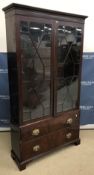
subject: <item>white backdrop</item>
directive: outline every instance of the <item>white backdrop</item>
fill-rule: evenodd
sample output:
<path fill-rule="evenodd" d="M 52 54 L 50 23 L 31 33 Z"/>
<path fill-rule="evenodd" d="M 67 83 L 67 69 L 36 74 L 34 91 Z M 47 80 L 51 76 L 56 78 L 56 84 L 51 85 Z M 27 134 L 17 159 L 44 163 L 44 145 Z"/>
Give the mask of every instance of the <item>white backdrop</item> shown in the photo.
<path fill-rule="evenodd" d="M 3 13 L 2 8 L 13 2 L 16 3 L 24 4 L 32 6 L 44 8 L 51 9 L 55 10 L 62 11 L 66 12 L 80 14 L 89 16 L 88 17 L 88 19 L 86 19 L 85 28 L 84 45 L 84 51 L 93 52 L 94 50 L 94 41 L 93 37 L 94 29 L 94 13 L 93 0 L 60 0 L 57 1 L 53 0 L 26 0 L 28 1 L 22 0 L 4 0 L 0 0 L 0 52 L 5 52 L 7 51 L 6 46 L 6 37 L 5 26 L 4 11 Z"/>

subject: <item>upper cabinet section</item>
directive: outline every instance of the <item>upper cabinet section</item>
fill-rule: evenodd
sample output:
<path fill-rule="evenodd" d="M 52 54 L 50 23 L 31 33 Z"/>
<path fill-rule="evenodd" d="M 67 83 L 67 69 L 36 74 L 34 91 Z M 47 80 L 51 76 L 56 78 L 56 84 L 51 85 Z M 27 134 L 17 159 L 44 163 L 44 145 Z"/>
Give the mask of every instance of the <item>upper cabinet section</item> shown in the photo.
<path fill-rule="evenodd" d="M 49 117 L 55 117 L 61 115 L 61 113 L 71 110 L 74 110 L 79 108 L 80 81 L 81 63 L 83 45 L 83 41 L 84 21 L 86 16 L 72 14 L 54 11 L 21 5 L 17 4 L 12 4 L 2 9 L 5 11 L 6 19 L 7 40 L 8 52 L 14 53 L 15 57 L 12 56 L 9 63 L 9 71 L 11 66 L 10 76 L 10 80 L 14 83 L 12 85 L 10 82 L 10 87 L 12 103 L 12 112 L 15 116 L 15 108 L 16 106 L 17 115 L 20 122 L 28 122 L 34 119 L 44 118 Z M 17 81 L 15 87 L 14 77 L 11 78 L 11 71 L 13 75 L 17 75 Z M 13 68 L 13 60 L 16 65 Z"/>

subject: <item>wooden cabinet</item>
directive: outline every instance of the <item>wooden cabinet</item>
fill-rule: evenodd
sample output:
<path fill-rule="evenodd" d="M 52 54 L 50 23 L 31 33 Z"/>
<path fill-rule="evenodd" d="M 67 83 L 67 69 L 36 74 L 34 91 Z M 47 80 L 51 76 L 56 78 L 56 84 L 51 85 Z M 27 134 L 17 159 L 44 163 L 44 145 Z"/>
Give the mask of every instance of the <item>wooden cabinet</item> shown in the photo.
<path fill-rule="evenodd" d="M 78 144 L 80 143 L 79 134 L 79 124 L 80 112 L 79 108 L 80 94 L 80 88 L 81 66 L 83 43 L 84 19 L 85 21 L 86 16 L 71 14 L 43 9 L 36 8 L 27 6 L 15 4 L 11 4 L 3 9 L 5 11 L 7 40 L 8 56 L 9 83 L 10 89 L 11 117 L 11 137 L 12 149 L 11 154 L 13 158 L 17 163 L 20 170 L 24 169 L 26 167 L 26 163 L 62 145 L 73 143 Z"/>

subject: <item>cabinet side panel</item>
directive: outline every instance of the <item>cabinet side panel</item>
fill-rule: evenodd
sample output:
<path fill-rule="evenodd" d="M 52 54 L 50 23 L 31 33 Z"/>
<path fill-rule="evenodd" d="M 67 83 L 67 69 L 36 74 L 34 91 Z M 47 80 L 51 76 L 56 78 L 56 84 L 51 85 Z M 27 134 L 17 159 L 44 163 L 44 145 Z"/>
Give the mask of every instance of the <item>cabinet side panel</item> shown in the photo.
<path fill-rule="evenodd" d="M 18 98 L 18 80 L 17 67 L 16 58 L 16 54 L 14 53 L 8 53 L 8 68 L 9 82 L 10 98 L 10 103 L 11 107 L 10 105 L 11 111 L 11 124 L 16 125 L 18 125 L 19 121 L 19 113 Z"/>
<path fill-rule="evenodd" d="M 20 152 L 19 135 L 19 127 L 18 129 L 19 121 L 19 106 L 18 89 L 18 69 L 17 62 L 16 49 L 15 30 L 15 20 L 14 11 L 6 14 L 6 30 L 7 40 L 8 60 L 8 69 L 9 83 L 10 99 L 11 120 L 11 137 L 12 151 L 14 152 L 18 159 L 20 159 Z M 16 131 L 15 129 L 16 127 Z"/>
<path fill-rule="evenodd" d="M 15 21 L 14 12 L 13 12 L 6 14 L 6 26 L 7 42 L 8 58 L 8 66 L 9 82 L 10 96 L 11 112 L 11 123 L 15 125 L 18 125 L 19 121 L 19 117 L 18 100 L 18 73 L 17 66 L 16 49 L 16 45 L 15 32 L 16 34 L 15 29 Z"/>

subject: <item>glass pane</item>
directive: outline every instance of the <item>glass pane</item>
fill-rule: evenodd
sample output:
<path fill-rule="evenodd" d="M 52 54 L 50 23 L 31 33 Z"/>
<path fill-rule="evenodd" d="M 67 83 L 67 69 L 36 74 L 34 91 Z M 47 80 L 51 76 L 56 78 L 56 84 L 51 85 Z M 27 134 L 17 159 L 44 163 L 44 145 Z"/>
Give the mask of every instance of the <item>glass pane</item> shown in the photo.
<path fill-rule="evenodd" d="M 66 26 L 60 26 L 58 27 L 57 36 L 58 40 L 57 41 L 57 62 L 58 63 L 57 66 L 58 67 L 57 74 L 57 80 L 56 78 L 57 86 L 57 112 L 60 112 L 76 108 L 77 104 L 78 94 L 78 87 L 79 69 L 80 58 L 81 48 L 81 42 L 82 32 L 81 28 L 77 28 Z"/>
<path fill-rule="evenodd" d="M 20 26 L 21 46 L 22 53 L 21 54 L 22 63 L 23 69 L 22 73 L 23 73 L 23 121 L 24 121 L 37 118 L 44 116 L 50 115 L 50 76 L 51 72 L 50 74 L 51 46 L 51 35 L 52 29 L 51 25 L 33 22 L 31 22 L 21 21 Z"/>

